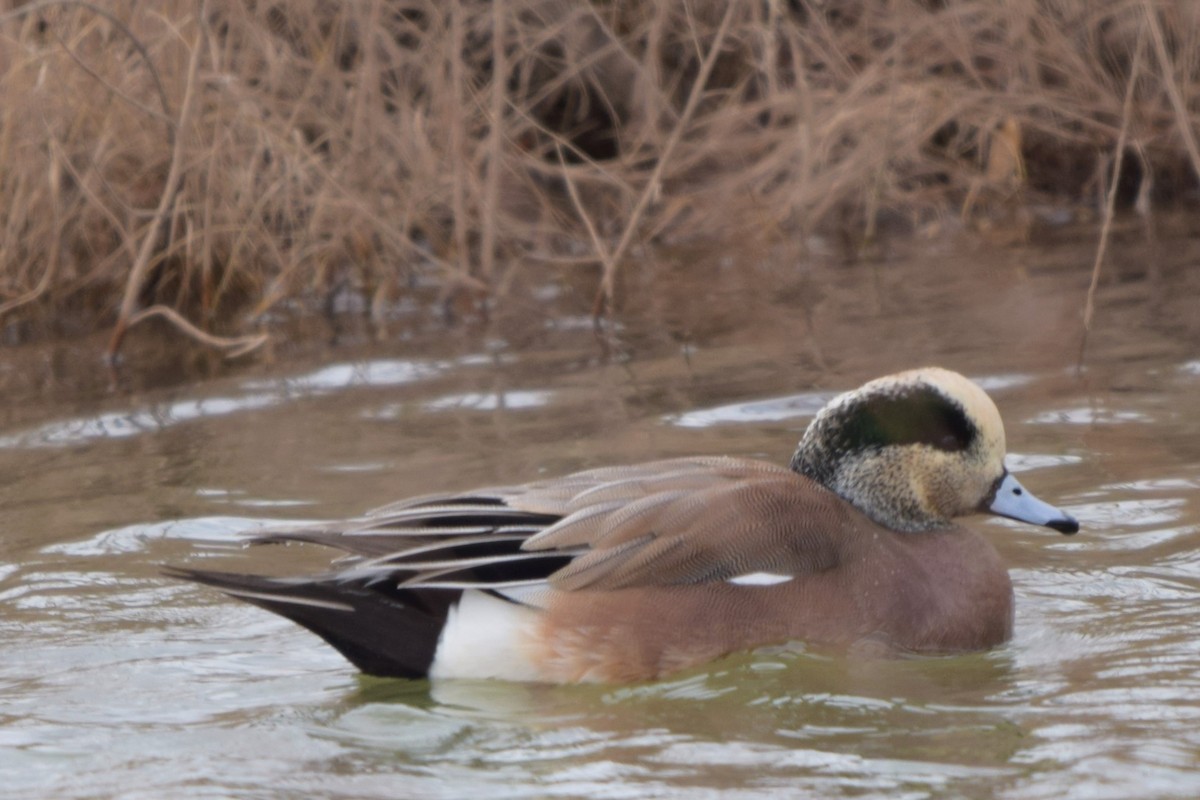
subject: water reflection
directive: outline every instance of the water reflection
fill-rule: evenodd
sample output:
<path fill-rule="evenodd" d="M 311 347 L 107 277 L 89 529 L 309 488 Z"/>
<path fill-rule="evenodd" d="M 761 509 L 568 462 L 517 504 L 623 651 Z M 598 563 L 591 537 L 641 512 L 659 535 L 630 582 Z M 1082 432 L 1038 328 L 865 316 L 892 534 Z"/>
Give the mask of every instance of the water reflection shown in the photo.
<path fill-rule="evenodd" d="M 425 402 L 422 407 L 428 411 L 455 410 L 467 409 L 479 411 L 494 411 L 499 409 L 516 410 L 542 407 L 548 404 L 552 397 L 552 392 L 531 390 L 498 392 L 485 394 L 476 392 L 445 396 Z"/>
<path fill-rule="evenodd" d="M 1033 424 L 1061 424 L 1084 425 L 1138 423 L 1151 423 L 1155 418 L 1150 414 L 1137 411 L 1090 407 L 1073 408 L 1044 411 L 1027 420 Z"/>
<path fill-rule="evenodd" d="M 41 554 L 86 557 L 146 551 L 154 542 L 171 539 L 199 545 L 228 545 L 237 543 L 253 532 L 272 523 L 269 519 L 228 516 L 211 517 L 133 525 L 102 532 L 84 540 L 51 544 L 41 548 Z"/>
<path fill-rule="evenodd" d="M 259 410 L 309 396 L 317 396 L 363 387 L 392 387 L 430 379 L 451 369 L 492 364 L 493 358 L 486 356 L 468 356 L 453 361 L 427 362 L 389 359 L 332 365 L 307 374 L 268 380 L 250 380 L 243 382 L 240 395 L 182 400 L 147 409 L 104 413 L 94 416 L 55 422 L 32 429 L 0 437 L 0 449 L 26 449 L 84 444 L 88 440 L 122 438 L 158 432 L 170 426 L 201 419 Z M 536 402 L 537 393 L 530 393 L 525 402 Z M 517 397 L 513 402 L 520 403 L 523 398 Z"/>
<path fill-rule="evenodd" d="M 840 392 L 836 391 L 821 391 L 796 394 L 782 397 L 703 408 L 664 417 L 666 421 L 683 428 L 702 428 L 725 424 L 750 424 L 782 421 L 813 416 Z M 1029 384 L 1033 381 L 1033 376 L 1021 374 L 1006 374 L 971 378 L 991 394 Z"/>
<path fill-rule="evenodd" d="M 496 768 L 524 767 L 517 776 L 540 775 L 541 791 L 551 794 L 602 789 L 591 780 L 603 778 L 602 796 L 646 796 L 658 792 L 678 793 L 697 780 L 710 790 L 750 794 L 785 786 L 810 792 L 850 786 L 869 795 L 889 796 L 911 780 L 943 788 L 982 778 L 1018 773 L 1005 765 L 1025 735 L 1004 713 L 948 703 L 948 692 L 961 697 L 992 685 L 1011 669 L 1004 658 L 971 656 L 956 670 L 930 660 L 880 662 L 863 669 L 841 660 L 789 649 L 725 662 L 702 672 L 654 684 L 618 688 L 588 687 L 505 686 L 486 682 L 446 682 L 432 686 L 428 695 L 413 686 L 391 689 L 388 683 L 366 679 L 353 701 L 326 721 L 328 735 L 359 750 L 398 753 L 443 767 L 449 762 L 479 781 Z M 473 724 L 487 719 L 491 736 L 483 741 Z M 763 664 L 786 665 L 763 679 Z M 428 727 L 431 736 L 418 740 L 412 729 Z M 958 762 L 968 752 L 970 766 Z"/>
<path fill-rule="evenodd" d="M 747 424 L 782 421 L 791 419 L 812 417 L 835 396 L 837 392 L 819 392 L 802 394 L 753 402 L 732 404 L 706 409 L 700 409 L 676 415 L 669 415 L 665 419 L 675 425 L 686 428 L 701 428 L 730 423 Z"/>

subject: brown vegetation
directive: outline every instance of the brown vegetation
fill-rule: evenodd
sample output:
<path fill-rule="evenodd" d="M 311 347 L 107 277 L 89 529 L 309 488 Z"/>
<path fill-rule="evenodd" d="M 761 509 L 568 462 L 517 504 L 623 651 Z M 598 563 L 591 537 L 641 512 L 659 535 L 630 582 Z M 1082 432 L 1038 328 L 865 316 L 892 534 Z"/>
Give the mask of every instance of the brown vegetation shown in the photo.
<path fill-rule="evenodd" d="M 916 229 L 947 218 L 986 219 L 995 208 L 1047 197 L 1058 203 L 1101 206 L 1110 183 L 1140 208 L 1187 199 L 1200 173 L 1200 4 L 1184 0 L 770 0 L 754 3 L 521 0 L 91 3 L 42 0 L 0 14 L 0 323 L 53 319 L 61 330 L 114 324 L 113 351 L 130 325 L 154 315 L 233 353 L 255 346 L 273 312 L 322 303 L 349 286 L 380 319 L 398 297 L 432 283 L 443 298 L 498 303 L 549 271 L 591 269 L 602 307 L 639 241 L 712 239 L 728 243 L 835 230 L 854 243 L 872 238 L 881 220 Z"/>

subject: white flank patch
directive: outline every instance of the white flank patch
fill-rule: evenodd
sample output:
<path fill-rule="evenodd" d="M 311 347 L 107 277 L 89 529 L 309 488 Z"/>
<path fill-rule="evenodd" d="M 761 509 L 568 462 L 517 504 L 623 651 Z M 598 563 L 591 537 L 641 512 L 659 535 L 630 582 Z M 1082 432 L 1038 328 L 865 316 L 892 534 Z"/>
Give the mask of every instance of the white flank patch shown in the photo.
<path fill-rule="evenodd" d="M 451 609 L 441 633 L 429 675 L 433 679 L 498 679 L 514 681 L 536 681 L 541 673 L 528 655 L 528 640 L 537 622 L 537 612 L 527 607 L 497 598 L 480 591 L 464 591 L 458 604 Z"/>
<path fill-rule="evenodd" d="M 754 572 L 733 577 L 728 580 L 730 584 L 746 586 L 770 586 L 786 582 L 792 580 L 793 576 L 764 572 Z"/>

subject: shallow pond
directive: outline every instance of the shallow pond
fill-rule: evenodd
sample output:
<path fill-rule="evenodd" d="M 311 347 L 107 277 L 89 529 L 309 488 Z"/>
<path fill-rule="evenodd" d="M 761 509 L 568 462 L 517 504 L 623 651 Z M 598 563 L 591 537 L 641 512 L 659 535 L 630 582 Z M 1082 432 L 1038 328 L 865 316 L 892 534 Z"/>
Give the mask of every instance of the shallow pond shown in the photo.
<path fill-rule="evenodd" d="M 7 371 L 36 372 L 0 417 L 0 785 L 6 798 L 310 797 L 884 797 L 1141 798 L 1198 796 L 1200 786 L 1200 242 L 1174 238 L 1149 249 L 1133 236 L 1114 247 L 1082 373 L 1075 370 L 1092 244 L 1087 237 L 999 251 L 936 246 L 854 266 L 785 250 L 726 257 L 680 252 L 630 274 L 610 343 L 599 347 L 581 310 L 589 299 L 566 282 L 541 287 L 523 309 L 480 330 L 413 325 L 387 345 L 348 345 L 247 365 L 210 380 L 107 393 L 61 380 L 74 359 L 43 349 L 14 353 Z M 700 453 L 751 455 L 785 463 L 811 414 L 831 395 L 877 375 L 930 362 L 955 368 L 983 382 L 1007 420 L 1011 466 L 1036 494 L 1075 513 L 1084 529 L 1074 538 L 994 518 L 976 518 L 1011 566 L 1018 601 L 1015 639 L 991 653 L 946 658 L 854 660 L 788 647 L 728 659 L 659 683 L 617 687 L 404 682 L 362 678 L 319 640 L 279 618 L 158 574 L 163 563 L 300 571 L 324 564 L 328 554 L 299 548 L 239 548 L 239 535 L 265 522 L 350 515 L 410 493 L 512 482 L 608 463 Z"/>

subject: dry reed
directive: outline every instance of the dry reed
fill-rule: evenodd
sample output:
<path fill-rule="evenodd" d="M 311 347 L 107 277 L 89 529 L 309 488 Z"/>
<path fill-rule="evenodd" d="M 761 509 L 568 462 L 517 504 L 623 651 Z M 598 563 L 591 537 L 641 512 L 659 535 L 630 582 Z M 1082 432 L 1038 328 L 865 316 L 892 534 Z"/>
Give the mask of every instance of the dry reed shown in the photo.
<path fill-rule="evenodd" d="M 1200 175 L 1200 5 L 1186 0 L 804 0 L 751 3 L 534 0 L 366 0 L 357 3 L 235 2 L 92 3 L 42 0 L 0 15 L 0 320 L 12 327 L 25 320 L 56 321 L 60 331 L 114 325 L 111 352 L 140 319 L 161 317 L 195 338 L 237 354 L 254 347 L 279 311 L 322 307 L 331 295 L 350 287 L 379 321 L 400 296 L 434 282 L 444 303 L 480 310 L 504 300 L 550 270 L 593 269 L 599 306 L 611 302 L 638 243 L 703 239 L 730 242 L 839 230 L 849 242 L 869 239 L 882 221 L 913 229 L 960 216 L 985 221 L 998 208 L 1040 199 L 1094 205 L 1116 181 L 1111 164 L 1133 163 L 1158 204 L 1185 200 Z"/>

